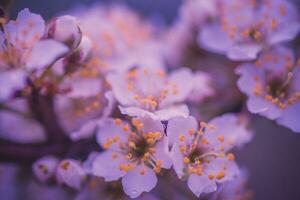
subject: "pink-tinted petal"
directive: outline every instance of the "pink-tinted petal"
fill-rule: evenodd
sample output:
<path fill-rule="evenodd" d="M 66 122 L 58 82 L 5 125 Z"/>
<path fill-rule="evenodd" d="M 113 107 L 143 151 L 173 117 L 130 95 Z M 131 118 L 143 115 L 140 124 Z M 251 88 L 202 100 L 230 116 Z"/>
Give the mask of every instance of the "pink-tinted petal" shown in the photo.
<path fill-rule="evenodd" d="M 162 137 L 164 133 L 164 129 L 163 125 L 160 120 L 155 120 L 149 117 L 149 116 L 146 116 L 138 118 L 143 124 L 143 128 L 141 130 L 144 132 L 160 132 L 162 135 Z"/>
<path fill-rule="evenodd" d="M 276 119 L 282 115 L 282 110 L 280 109 L 275 105 L 270 102 L 267 101 L 262 98 L 258 97 L 250 97 L 247 102 L 247 106 L 249 111 L 252 113 L 259 114 L 269 118 L 270 119 Z"/>
<path fill-rule="evenodd" d="M 254 91 L 256 84 L 255 77 L 258 76 L 262 75 L 262 71 L 253 66 L 254 65 L 250 63 L 246 63 L 241 65 L 236 68 L 235 72 L 240 75 L 241 75 L 237 82 L 237 84 L 240 90 L 250 96 L 254 95 Z"/>
<path fill-rule="evenodd" d="M 122 183 L 124 192 L 129 196 L 132 198 L 134 198 L 138 197 L 141 193 L 145 192 L 149 192 L 155 187 L 157 183 L 157 179 L 156 175 L 153 171 L 153 170 L 145 166 L 139 165 L 133 169 L 128 172 L 122 179 Z M 139 172 L 143 169 L 145 169 L 145 173 L 143 175 Z"/>
<path fill-rule="evenodd" d="M 158 119 L 163 120 L 168 120 L 175 117 L 185 117 L 189 116 L 189 110 L 187 106 L 188 105 L 182 104 L 184 105 L 178 105 L 170 106 L 163 108 L 160 110 L 154 112 Z"/>
<path fill-rule="evenodd" d="M 56 61 L 64 55 L 69 51 L 69 48 L 63 44 L 58 42 L 54 40 L 49 39 L 47 40 L 43 40 L 37 43 L 32 50 L 26 52 L 24 56 L 24 57 L 26 64 L 27 69 L 31 70 L 40 69 L 41 69 L 48 66 Z"/>
<path fill-rule="evenodd" d="M 208 122 L 209 124 L 214 126 L 213 128 L 209 128 L 205 130 L 205 132 L 204 136 L 210 144 L 209 144 L 212 149 L 220 151 L 221 147 L 225 152 L 228 151 L 234 147 L 240 147 L 249 142 L 251 139 L 253 135 L 252 131 L 251 131 L 246 128 L 247 122 L 241 118 L 240 118 L 234 114 L 225 114 L 223 115 L 215 118 Z"/>
<path fill-rule="evenodd" d="M 256 58 L 257 58 L 258 53 L 262 50 L 263 47 L 261 45 L 253 44 L 238 44 L 240 45 L 235 45 L 231 47 L 227 53 L 228 58 L 232 59 L 230 60 L 239 61 L 252 60 Z"/>
<path fill-rule="evenodd" d="M 156 145 L 156 150 L 155 157 L 159 160 L 161 161 L 162 165 L 163 168 L 167 169 L 171 168 L 172 164 L 172 160 L 170 154 L 168 146 L 168 141 L 167 137 L 165 137 L 159 141 Z"/>
<path fill-rule="evenodd" d="M 200 197 L 201 194 L 209 193 L 213 192 L 217 190 L 217 186 L 214 180 L 210 180 L 207 176 L 204 175 L 200 176 L 195 174 L 193 174 L 189 176 L 187 184 L 191 191 L 198 197 Z"/>
<path fill-rule="evenodd" d="M 15 69 L 17 70 L 12 70 L 5 72 L 1 72 L 0 75 L 0 101 L 3 101 L 7 100 L 12 97 L 12 96 L 16 90 L 18 90 L 22 88 L 26 83 L 26 73 L 22 70 Z"/>
<path fill-rule="evenodd" d="M 125 163 L 124 160 L 124 156 L 120 154 L 119 153 L 117 157 L 113 157 L 112 155 L 113 151 L 105 151 L 101 153 L 94 159 L 92 166 L 92 174 L 95 176 L 102 177 L 107 181 L 111 181 L 118 180 L 118 179 L 126 174 L 126 172 L 119 169 L 119 167 L 121 163 Z"/>
<path fill-rule="evenodd" d="M 128 115 L 134 117 L 143 117 L 147 116 L 152 117 L 150 118 L 157 120 L 155 119 L 159 119 L 159 117 L 154 114 L 153 113 L 141 108 L 135 107 L 127 107 L 119 106 L 120 112 L 123 114 Z"/>
<path fill-rule="evenodd" d="M 223 53 L 227 51 L 233 44 L 234 41 L 229 38 L 226 33 L 223 32 L 218 25 L 210 25 L 212 26 L 207 26 L 203 28 L 198 37 L 198 44 L 204 48 L 217 53 Z"/>
<path fill-rule="evenodd" d="M 5 26 L 5 32 L 9 42 L 19 49 L 26 49 L 34 46 L 36 42 L 38 42 L 43 35 L 44 35 L 45 29 L 45 23 L 41 16 L 30 12 L 27 8 L 19 12 L 18 16 L 16 20 L 17 21 L 11 21 L 6 25 Z"/>
<path fill-rule="evenodd" d="M 289 41 L 295 38 L 299 32 L 300 30 L 300 23 L 298 22 L 288 22 L 290 23 L 286 23 L 281 26 L 280 29 L 274 32 L 269 39 L 269 43 L 272 44 L 281 43 L 279 42 Z"/>
<path fill-rule="evenodd" d="M 190 116 L 191 117 L 177 117 L 172 119 L 168 121 L 167 131 L 167 135 L 169 140 L 169 144 L 171 145 L 176 142 L 180 144 L 179 137 L 181 134 L 185 136 L 185 141 L 183 141 L 187 143 L 189 142 L 193 139 L 192 138 L 189 134 L 189 131 L 192 130 L 197 131 L 198 126 L 197 123 L 196 119 L 194 117 Z"/>
<path fill-rule="evenodd" d="M 193 88 L 189 95 L 188 96 L 188 100 L 192 101 L 193 102 L 200 102 L 206 97 L 213 95 L 214 91 L 214 90 L 211 85 L 210 85 L 212 81 L 212 77 L 208 74 L 207 73 L 198 71 L 194 76 L 192 80 L 193 80 Z"/>
<path fill-rule="evenodd" d="M 183 158 L 184 158 L 181 152 L 180 153 L 179 144 L 175 143 L 174 143 L 171 150 L 170 155 L 173 162 L 173 167 L 177 175 L 180 179 L 184 176 L 184 167 L 185 167 L 183 162 Z"/>
<path fill-rule="evenodd" d="M 235 161 L 228 160 L 225 156 L 225 158 L 217 158 L 213 160 L 206 166 L 206 170 L 205 170 L 207 174 L 211 174 L 215 176 L 216 177 L 215 181 L 219 183 L 222 183 L 226 181 L 232 180 L 238 176 L 240 172 L 238 167 Z M 224 173 L 224 177 L 220 178 L 217 178 L 219 173 Z"/>
<path fill-rule="evenodd" d="M 112 112 L 116 103 L 116 100 L 114 96 L 112 91 L 108 91 L 107 93 L 106 91 L 104 95 L 107 101 L 107 106 L 104 108 L 102 117 L 103 119 L 108 117 Z"/>
<path fill-rule="evenodd" d="M 194 87 L 194 82 L 192 81 L 187 81 L 183 83 L 184 80 L 193 80 L 194 78 L 193 74 L 192 74 L 191 70 L 184 68 L 186 69 L 183 69 L 177 70 L 170 74 L 168 79 L 168 83 L 172 86 L 176 86 L 176 94 L 172 93 L 166 96 L 166 98 L 161 102 L 161 106 L 167 105 L 184 101 L 188 96 Z M 171 89 L 170 89 L 171 91 L 173 90 Z"/>
<path fill-rule="evenodd" d="M 277 120 L 277 123 L 289 128 L 293 131 L 299 133 L 300 131 L 300 121 L 299 123 L 300 117 L 300 102 L 299 102 L 295 104 L 287 107 L 283 112 L 281 117 Z"/>
<path fill-rule="evenodd" d="M 123 105 L 133 105 L 131 104 L 135 101 L 132 94 L 129 92 L 127 87 L 127 83 L 123 77 L 124 76 L 120 75 L 112 74 L 113 75 L 108 75 L 107 78 L 108 83 L 111 85 L 112 89 L 113 92 L 117 100 Z"/>

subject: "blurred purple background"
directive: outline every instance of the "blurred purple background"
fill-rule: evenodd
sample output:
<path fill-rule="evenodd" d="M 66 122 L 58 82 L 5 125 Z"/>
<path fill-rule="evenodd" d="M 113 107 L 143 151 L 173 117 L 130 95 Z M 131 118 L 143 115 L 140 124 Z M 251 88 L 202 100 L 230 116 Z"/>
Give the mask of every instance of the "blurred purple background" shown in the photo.
<path fill-rule="evenodd" d="M 256 132 L 254 139 L 249 145 L 237 153 L 241 165 L 249 169 L 250 173 L 250 186 L 254 192 L 254 200 L 300 200 L 300 135 L 292 132 L 285 128 L 278 126 L 267 119 L 254 116 L 253 125 Z M 27 6 L 32 11 L 40 14 L 44 17 L 48 19 L 58 13 L 65 11 L 74 7 L 78 4 L 91 5 L 96 2 L 105 3 L 112 3 L 119 2 L 124 3 L 135 9 L 140 13 L 147 16 L 157 16 L 161 15 L 169 24 L 174 18 L 181 1 L 179 0 L 125 0 L 121 1 L 109 0 L 47 0 L 15 0 L 12 9 L 11 15 L 15 17 L 18 11 Z M 299 4 L 299 0 L 295 1 Z"/>

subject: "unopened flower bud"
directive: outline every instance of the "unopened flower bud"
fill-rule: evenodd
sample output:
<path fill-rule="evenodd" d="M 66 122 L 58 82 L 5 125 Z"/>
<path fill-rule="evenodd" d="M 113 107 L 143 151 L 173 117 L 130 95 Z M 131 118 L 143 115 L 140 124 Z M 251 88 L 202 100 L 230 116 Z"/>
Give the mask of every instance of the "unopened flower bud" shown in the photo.
<path fill-rule="evenodd" d="M 77 48 L 81 41 L 82 35 L 81 29 L 80 29 L 78 20 L 74 17 L 67 15 L 56 18 L 49 23 L 47 28 L 48 32 L 48 37 L 64 43 L 72 49 L 73 49 Z"/>
<path fill-rule="evenodd" d="M 80 189 L 81 185 L 85 178 L 85 173 L 83 169 L 79 163 L 75 160 L 69 159 L 64 159 L 66 160 L 62 160 L 58 166 L 56 173 L 56 176 L 58 183 L 64 184 L 75 189 Z"/>
<path fill-rule="evenodd" d="M 64 59 L 64 63 L 65 67 L 67 73 L 73 72 L 80 68 L 82 65 L 83 64 L 90 58 L 92 50 L 92 42 L 89 37 L 83 36 L 81 41 L 77 49 L 76 49 L 69 55 Z"/>
<path fill-rule="evenodd" d="M 58 164 L 58 160 L 56 157 L 52 156 L 46 156 L 41 158 L 34 163 L 32 167 L 34 173 L 37 179 L 42 182 L 45 182 L 52 178 L 56 170 L 56 168 Z"/>

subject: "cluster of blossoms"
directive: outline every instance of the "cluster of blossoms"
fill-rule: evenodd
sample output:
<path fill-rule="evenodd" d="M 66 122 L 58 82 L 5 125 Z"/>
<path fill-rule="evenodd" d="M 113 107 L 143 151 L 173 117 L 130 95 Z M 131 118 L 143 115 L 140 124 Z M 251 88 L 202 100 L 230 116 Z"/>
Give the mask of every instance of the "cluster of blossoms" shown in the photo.
<path fill-rule="evenodd" d="M 77 199 L 158 199 L 157 192 L 150 193 L 161 179 L 167 185 L 176 183 L 174 176 L 186 183 L 191 192 L 197 197 L 208 199 L 249 199 L 253 196 L 246 187 L 247 171 L 240 168 L 233 152 L 251 141 L 254 132 L 250 129 L 250 113 L 262 115 L 295 132 L 300 132 L 300 59 L 296 58 L 296 47 L 282 43 L 294 40 L 300 30 L 300 19 L 296 8 L 287 0 L 186 0 L 181 7 L 177 21 L 170 27 L 163 27 L 158 31 L 154 22 L 146 21 L 125 6 L 116 5 L 112 6 L 96 5 L 90 8 L 81 8 L 45 22 L 41 16 L 24 8 L 15 19 L 0 24 L 0 143 L 0 156 L 11 161 L 16 153 L 17 158 L 32 162 L 32 170 L 36 179 L 46 185 L 54 182 L 77 190 L 73 197 Z M 0 164 L 0 179 L 12 179 L 11 184 L 16 182 L 18 168 Z M 64 189 L 55 192 L 60 198 L 67 199 Z M 223 54 L 227 57 L 211 54 L 211 52 Z M 42 190 L 38 185 L 30 190 Z M 11 174 L 8 178 L 1 171 Z M 248 98 L 244 103 L 243 93 Z M 189 196 L 181 198 L 195 198 Z"/>

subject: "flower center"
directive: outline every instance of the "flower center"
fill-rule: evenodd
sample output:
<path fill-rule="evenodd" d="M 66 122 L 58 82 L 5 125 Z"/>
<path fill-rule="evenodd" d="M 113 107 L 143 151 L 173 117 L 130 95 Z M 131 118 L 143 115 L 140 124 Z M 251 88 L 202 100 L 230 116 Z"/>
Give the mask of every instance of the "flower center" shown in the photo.
<path fill-rule="evenodd" d="M 119 141 L 120 137 L 118 136 L 111 139 L 108 139 L 106 144 L 104 144 L 104 148 L 106 149 L 110 148 L 112 151 L 113 151 L 112 156 L 113 160 L 119 156 L 124 156 L 127 162 L 120 164 L 119 169 L 126 172 L 133 169 L 138 165 L 144 164 L 146 166 L 152 169 L 155 173 L 159 173 L 161 169 L 161 161 L 155 157 L 156 149 L 156 145 L 158 141 L 163 135 L 159 132 L 143 132 L 142 129 L 144 126 L 140 120 L 136 119 L 132 119 L 131 123 L 132 123 L 134 131 L 128 134 L 126 142 Z M 121 119 L 116 119 L 116 124 L 122 126 L 124 132 L 129 132 L 129 125 L 124 123 Z M 118 149 L 111 148 L 111 145 L 118 142 L 119 142 Z M 146 169 L 142 167 L 141 174 L 145 174 Z"/>

